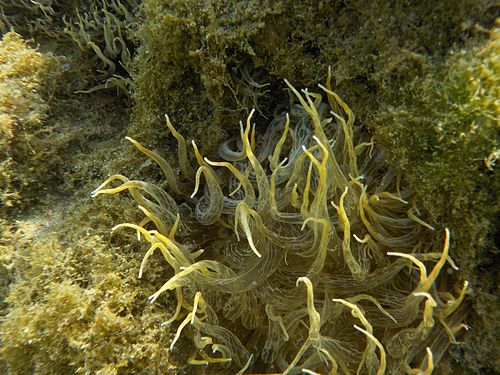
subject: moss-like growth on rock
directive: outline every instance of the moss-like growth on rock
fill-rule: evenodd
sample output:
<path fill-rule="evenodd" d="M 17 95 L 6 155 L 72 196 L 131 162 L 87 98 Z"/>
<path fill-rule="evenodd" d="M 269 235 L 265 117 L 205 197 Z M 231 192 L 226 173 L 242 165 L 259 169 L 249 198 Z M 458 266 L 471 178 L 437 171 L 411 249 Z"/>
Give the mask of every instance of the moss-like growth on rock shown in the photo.
<path fill-rule="evenodd" d="M 490 368 L 499 368 L 497 347 L 493 343 L 499 334 L 497 320 L 491 318 L 497 316 L 499 290 L 498 285 L 492 278 L 497 266 L 499 251 L 494 242 L 498 229 L 498 193 L 500 186 L 496 165 L 500 156 L 499 134 L 500 108 L 499 100 L 500 74 L 500 29 L 493 29 L 489 40 L 454 51 L 448 56 L 445 62 L 403 87 L 404 95 L 389 110 L 379 113 L 374 126 L 377 136 L 391 153 L 398 168 L 405 171 L 407 179 L 418 193 L 434 222 L 441 226 L 449 226 L 456 234 L 457 256 L 466 277 L 472 280 L 478 314 L 474 319 L 474 329 L 483 332 L 477 345 L 481 348 L 483 358 L 475 357 L 469 349 L 472 342 L 466 342 L 462 350 L 465 357 L 478 372 Z"/>
<path fill-rule="evenodd" d="M 140 41 L 134 76 L 136 106 L 134 110 L 134 124 L 131 130 L 132 134 L 139 138 L 157 138 L 151 134 L 157 133 L 162 125 L 162 116 L 166 112 L 177 118 L 182 125 L 180 129 L 186 136 L 204 140 L 203 147 L 213 151 L 224 136 L 224 131 L 233 128 L 249 108 L 242 108 L 241 103 L 244 98 L 235 81 L 242 82 L 251 90 L 251 81 L 242 77 L 241 71 L 245 63 L 252 65 L 251 56 L 255 56 L 251 43 L 252 39 L 265 24 L 262 19 L 273 12 L 272 2 L 249 1 L 237 4 L 232 1 L 164 1 L 150 0 L 143 2 L 141 9 L 142 23 L 137 32 L 137 37 Z M 248 79 L 254 74 L 250 68 Z M 266 82 L 255 82 L 262 85 Z"/>
<path fill-rule="evenodd" d="M 44 232 L 43 223 L 30 220 L 8 226 L 4 222 L 1 229 L 5 240 L 16 241 L 16 247 L 10 250 L 10 259 L 2 259 L 3 266 L 10 270 L 13 283 L 7 301 L 9 309 L 1 328 L 1 357 L 7 374 L 64 374 L 81 372 L 86 374 L 151 373 L 165 373 L 172 362 L 166 349 L 170 336 L 169 332 L 160 327 L 165 315 L 165 308 L 155 308 L 148 304 L 146 296 L 154 291 L 154 276 L 145 283 L 138 283 L 134 270 L 140 262 L 141 255 L 136 253 L 133 247 L 125 246 L 118 252 L 98 236 L 93 235 L 85 236 L 82 231 L 70 246 L 61 241 L 56 234 Z"/>
<path fill-rule="evenodd" d="M 49 158 L 52 153 L 49 137 L 53 130 L 45 124 L 49 107 L 47 103 L 54 90 L 56 77 L 58 72 L 58 64 L 56 58 L 49 54 L 43 54 L 32 48 L 25 42 L 19 34 L 12 32 L 6 34 L 0 44 L 0 206 L 12 206 L 24 198 L 26 203 L 33 199 L 42 180 L 47 181 L 51 173 L 51 169 L 56 167 L 56 161 Z"/>
<path fill-rule="evenodd" d="M 259 84 L 269 84 L 267 89 L 274 93 L 284 88 L 282 81 L 285 77 L 298 87 L 313 86 L 323 80 L 327 67 L 331 65 L 336 89 L 350 104 L 363 124 L 374 111 L 389 104 L 402 85 L 420 75 L 424 65 L 435 59 L 439 59 L 456 43 L 463 43 L 468 36 L 474 33 L 477 22 L 488 27 L 494 22 L 493 2 L 487 0 L 458 2 L 450 0 L 437 3 L 428 1 L 399 4 L 383 1 L 354 1 L 347 4 L 331 1 L 319 2 L 314 5 L 288 0 L 270 2 L 257 0 L 241 3 L 225 0 L 186 1 L 146 0 L 141 5 L 142 22 L 136 35 L 140 43 L 134 77 L 136 103 L 131 133 L 138 138 L 159 139 L 163 113 L 168 113 L 182 125 L 181 130 L 186 136 L 204 140 L 203 145 L 208 152 L 214 151 L 219 142 L 250 110 L 243 105 L 245 93 L 238 89 L 242 67 L 248 67 L 249 74 Z M 277 106 L 283 108 L 280 95 L 268 95 L 258 103 L 264 115 L 270 118 Z M 264 118 L 256 118 L 257 123 L 265 123 Z"/>

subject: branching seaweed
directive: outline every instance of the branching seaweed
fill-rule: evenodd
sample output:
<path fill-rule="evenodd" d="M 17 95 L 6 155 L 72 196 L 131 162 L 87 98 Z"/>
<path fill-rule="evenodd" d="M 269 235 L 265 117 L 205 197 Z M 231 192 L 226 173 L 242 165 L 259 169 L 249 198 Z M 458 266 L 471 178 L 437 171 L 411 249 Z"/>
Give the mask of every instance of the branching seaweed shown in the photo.
<path fill-rule="evenodd" d="M 192 141 L 198 167 L 196 171 L 189 163 L 185 141 L 166 117 L 168 127 L 178 141 L 180 176 L 164 158 L 130 138 L 126 138 L 140 151 L 157 163 L 166 176 L 168 192 L 151 183 L 130 180 L 120 175 L 112 176 L 93 192 L 93 196 L 128 190 L 145 216 L 140 224 L 125 223 L 113 229 L 131 228 L 150 246 L 140 267 L 140 278 L 151 255 L 158 249 L 175 273 L 150 299 L 152 303 L 171 291 L 178 301 L 175 313 L 165 324 L 180 320 L 171 349 L 187 330 L 194 343 L 189 363 L 202 366 L 204 372 L 221 373 L 279 371 L 285 374 L 309 373 L 336 374 L 430 373 L 463 325 L 460 307 L 467 289 L 466 282 L 457 298 L 449 290 L 453 290 L 452 277 L 440 278 L 444 267 L 456 268 L 449 254 L 450 232 L 446 230 L 443 251 L 433 251 L 433 228 L 420 217 L 412 192 L 401 186 L 399 176 L 386 166 L 383 153 L 356 123 L 353 113 L 331 88 L 331 72 L 321 94 L 297 90 L 286 82 L 297 101 L 288 111 L 274 118 L 263 136 L 259 137 L 252 126 L 253 110 L 240 128 L 239 136 L 222 144 L 218 152 L 224 161 L 212 161 L 204 157 Z"/>

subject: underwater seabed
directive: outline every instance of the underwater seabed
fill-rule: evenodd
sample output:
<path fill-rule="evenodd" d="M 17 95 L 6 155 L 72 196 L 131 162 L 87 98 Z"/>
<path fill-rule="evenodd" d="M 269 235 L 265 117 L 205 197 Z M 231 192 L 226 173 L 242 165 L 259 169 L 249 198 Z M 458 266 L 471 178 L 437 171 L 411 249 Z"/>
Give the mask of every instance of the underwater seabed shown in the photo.
<path fill-rule="evenodd" d="M 218 151 L 222 161 L 214 161 L 202 156 L 195 142 L 191 144 L 198 167 L 193 167 L 189 160 L 187 143 L 166 116 L 167 126 L 178 143 L 179 176 L 164 158 L 131 138 L 126 138 L 162 170 L 165 179 L 161 184 L 129 179 L 122 175 L 111 176 L 93 192 L 93 196 L 128 191 L 145 218 L 137 224 L 127 223 L 116 225 L 112 231 L 132 229 L 141 241 L 150 244 L 138 271 L 141 278 L 153 253 L 159 251 L 174 273 L 149 299 L 152 303 L 167 295 L 175 295 L 177 306 L 174 314 L 163 324 L 177 327 L 170 347 L 171 351 L 183 335 L 192 340 L 192 352 L 187 362 L 204 373 L 233 373 L 332 374 L 341 373 L 386 374 L 430 374 L 459 332 L 467 326 L 463 323 L 467 308 L 462 303 L 469 283 L 460 280 L 460 274 L 449 253 L 450 230 L 440 234 L 420 218 L 413 191 L 400 187 L 400 176 L 385 164 L 384 155 L 367 133 L 356 125 L 353 112 L 331 88 L 330 72 L 325 86 L 319 85 L 322 92 L 298 91 L 286 81 L 296 101 L 289 110 L 274 119 L 263 135 L 256 134 L 251 112 L 244 125 L 240 123 L 240 136 L 222 143 Z M 435 249 L 432 240 L 437 237 L 444 244 L 442 250 Z"/>

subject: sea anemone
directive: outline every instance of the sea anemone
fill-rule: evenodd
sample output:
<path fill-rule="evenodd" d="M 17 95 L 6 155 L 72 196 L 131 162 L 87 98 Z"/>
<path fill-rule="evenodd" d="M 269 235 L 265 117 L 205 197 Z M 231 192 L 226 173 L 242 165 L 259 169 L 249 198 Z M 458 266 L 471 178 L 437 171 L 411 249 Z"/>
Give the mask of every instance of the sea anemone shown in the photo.
<path fill-rule="evenodd" d="M 331 88 L 331 72 L 321 94 L 303 90 L 300 94 L 289 82 L 285 81 L 296 101 L 287 111 L 274 118 L 262 136 L 256 134 L 251 112 L 237 137 L 228 140 L 219 147 L 220 162 L 201 156 L 194 140 L 192 144 L 198 169 L 190 165 L 186 142 L 166 116 L 167 125 L 178 143 L 179 175 L 163 157 L 128 137 L 134 146 L 157 164 L 165 175 L 166 191 L 153 183 L 128 179 L 121 175 L 113 175 L 93 192 L 93 196 L 129 191 L 145 217 L 139 224 L 123 223 L 112 229 L 131 228 L 150 245 L 140 266 L 140 278 L 151 255 L 158 249 L 175 273 L 149 300 L 154 301 L 172 291 L 178 300 L 175 312 L 164 324 L 180 321 L 170 348 L 174 347 L 180 336 L 185 333 L 194 343 L 189 363 L 198 367 L 202 373 L 280 372 L 284 374 L 315 373 L 343 374 L 430 373 L 464 324 L 465 307 L 462 303 L 468 284 L 454 291 L 459 276 L 449 254 L 450 232 L 445 230 L 443 251 L 435 251 L 433 241 L 436 236 L 434 228 L 423 220 L 413 193 L 402 185 L 402 177 L 387 165 L 383 153 L 364 129 L 355 125 L 354 113 Z M 442 276 L 445 267 L 451 271 Z M 116 180 L 122 184 L 112 188 Z"/>

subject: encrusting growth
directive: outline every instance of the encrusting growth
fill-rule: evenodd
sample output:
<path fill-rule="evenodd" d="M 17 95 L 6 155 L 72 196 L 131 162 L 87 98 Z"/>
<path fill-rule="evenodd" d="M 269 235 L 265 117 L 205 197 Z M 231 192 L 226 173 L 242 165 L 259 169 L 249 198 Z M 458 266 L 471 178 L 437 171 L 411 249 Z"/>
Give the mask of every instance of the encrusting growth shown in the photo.
<path fill-rule="evenodd" d="M 186 140 L 176 131 L 167 116 L 167 126 L 177 140 L 180 175 L 158 154 L 127 138 L 136 148 L 158 164 L 165 175 L 167 191 L 150 182 L 129 180 L 121 175 L 112 176 L 93 192 L 93 196 L 128 190 L 145 216 L 139 224 L 125 223 L 112 229 L 131 228 L 150 245 L 139 270 L 140 278 L 151 255 L 158 249 L 175 273 L 150 299 L 152 303 L 170 290 L 176 294 L 177 306 L 167 325 L 180 320 L 171 349 L 184 332 L 193 340 L 193 353 L 188 362 L 205 373 L 281 372 L 285 374 L 311 373 L 345 374 L 430 373 L 463 325 L 461 305 L 467 286 L 466 282 L 458 298 L 453 297 L 456 276 L 439 277 L 444 267 L 456 268 L 449 255 L 450 232 L 446 231 L 443 252 L 433 251 L 431 226 L 420 219 L 412 192 L 400 185 L 400 177 L 387 167 L 383 154 L 361 127 L 356 126 L 354 114 L 331 88 L 331 73 L 320 95 L 303 89 L 301 94 L 286 81 L 297 102 L 271 122 L 263 136 L 259 137 L 252 125 L 253 110 L 240 128 L 240 136 L 225 142 L 219 148 L 220 161 L 205 159 L 192 141 L 198 167 L 196 171 L 189 162 Z M 111 188 L 116 180 L 122 184 Z"/>

